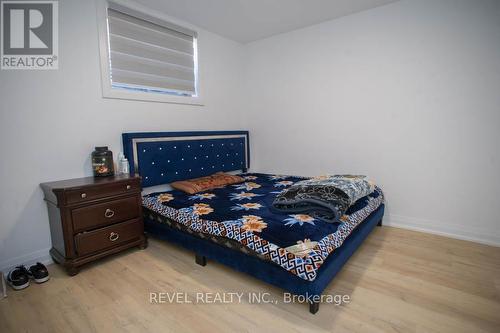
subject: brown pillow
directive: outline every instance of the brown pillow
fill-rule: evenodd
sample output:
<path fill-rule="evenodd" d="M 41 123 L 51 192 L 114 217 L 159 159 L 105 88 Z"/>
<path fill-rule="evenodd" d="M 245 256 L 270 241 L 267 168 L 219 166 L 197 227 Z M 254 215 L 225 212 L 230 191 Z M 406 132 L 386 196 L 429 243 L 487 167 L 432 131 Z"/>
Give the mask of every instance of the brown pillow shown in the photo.
<path fill-rule="evenodd" d="M 221 172 L 209 176 L 197 178 L 181 181 L 177 181 L 170 184 L 173 188 L 180 190 L 189 194 L 193 194 L 215 188 L 222 187 L 228 185 L 240 183 L 245 181 L 243 178 L 235 175 L 228 174 Z"/>

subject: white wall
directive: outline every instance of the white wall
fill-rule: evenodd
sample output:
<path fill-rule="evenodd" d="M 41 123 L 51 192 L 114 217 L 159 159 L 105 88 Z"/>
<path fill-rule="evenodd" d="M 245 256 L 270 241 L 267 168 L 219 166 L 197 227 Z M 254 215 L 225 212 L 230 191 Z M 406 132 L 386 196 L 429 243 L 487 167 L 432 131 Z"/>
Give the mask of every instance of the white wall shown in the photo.
<path fill-rule="evenodd" d="M 248 118 L 252 139 L 253 170 L 311 175 L 326 173 L 356 173 L 369 175 L 381 184 L 387 196 L 388 210 L 386 224 L 402 226 L 500 245 L 498 202 L 500 194 L 500 1 L 415 0 L 399 2 L 249 44 L 246 49 L 247 67 Z"/>
<path fill-rule="evenodd" d="M 38 183 L 47 181 L 91 175 L 90 154 L 96 145 L 108 145 L 116 155 L 121 149 L 121 132 L 133 131 L 208 130 L 241 129 L 246 127 L 237 113 L 241 100 L 241 59 L 242 45 L 199 29 L 200 68 L 205 107 L 107 99 L 102 99 L 95 1 L 65 0 L 59 2 L 60 18 L 60 69 L 56 71 L 0 71 L 0 180 L 0 269 L 36 259 L 47 259 L 50 246 L 50 236 L 46 209 Z"/>

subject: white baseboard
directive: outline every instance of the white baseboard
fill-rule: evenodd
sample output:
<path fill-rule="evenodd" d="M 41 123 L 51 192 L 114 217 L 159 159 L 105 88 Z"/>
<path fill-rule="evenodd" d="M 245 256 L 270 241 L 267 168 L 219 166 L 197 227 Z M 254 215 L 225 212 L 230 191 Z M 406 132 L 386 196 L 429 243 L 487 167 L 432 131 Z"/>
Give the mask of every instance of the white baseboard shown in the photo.
<path fill-rule="evenodd" d="M 6 261 L 0 263 L 0 270 L 6 274 L 12 269 L 17 266 L 22 265 L 30 266 L 37 262 L 41 262 L 42 264 L 47 265 L 54 262 L 49 254 L 50 247 L 42 250 L 36 251 L 29 254 L 10 259 Z"/>
<path fill-rule="evenodd" d="M 390 214 L 388 218 L 384 218 L 383 224 L 387 226 L 395 227 L 417 231 L 444 236 L 456 239 L 464 240 L 493 246 L 500 247 L 500 235 L 491 233 L 471 227 L 465 228 L 459 228 L 455 225 L 448 224 L 437 221 L 422 219 Z"/>

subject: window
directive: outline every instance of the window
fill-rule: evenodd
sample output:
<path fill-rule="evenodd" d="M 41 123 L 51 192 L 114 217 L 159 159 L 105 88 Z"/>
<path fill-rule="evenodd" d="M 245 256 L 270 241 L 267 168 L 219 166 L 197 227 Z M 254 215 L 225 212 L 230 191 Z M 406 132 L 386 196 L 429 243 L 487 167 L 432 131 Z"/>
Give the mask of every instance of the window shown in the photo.
<path fill-rule="evenodd" d="M 162 19 L 122 5 L 116 2 L 108 2 L 105 11 L 105 21 L 100 30 L 101 39 L 101 46 L 103 93 L 104 97 L 146 100 L 187 104 L 200 104 L 198 87 L 197 58 L 197 32 L 171 23 Z"/>

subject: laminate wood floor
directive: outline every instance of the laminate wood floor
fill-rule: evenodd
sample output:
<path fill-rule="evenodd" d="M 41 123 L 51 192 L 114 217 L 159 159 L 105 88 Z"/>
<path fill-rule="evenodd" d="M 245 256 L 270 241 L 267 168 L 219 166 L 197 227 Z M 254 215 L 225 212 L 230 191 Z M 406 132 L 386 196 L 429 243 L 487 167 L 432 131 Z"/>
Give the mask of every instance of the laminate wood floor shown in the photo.
<path fill-rule="evenodd" d="M 352 302 L 341 306 L 322 304 L 317 315 L 311 315 L 306 304 L 283 304 L 283 291 L 211 261 L 204 267 L 195 264 L 193 253 L 167 243 L 150 239 L 150 246 L 145 250 L 132 250 L 87 266 L 76 277 L 68 277 L 58 265 L 50 265 L 51 280 L 41 285 L 32 284 L 29 288 L 16 292 L 9 289 L 8 298 L 0 300 L 0 332 L 329 332 L 500 332 L 500 248 L 384 226 L 375 230 L 325 291 L 329 294 L 349 295 Z M 267 299 L 278 300 L 278 304 L 252 304 L 244 296 L 241 303 L 223 304 L 186 303 L 182 304 L 150 304 L 150 292 L 187 293 L 187 299 L 194 301 L 197 293 L 246 292 L 269 292 Z"/>

